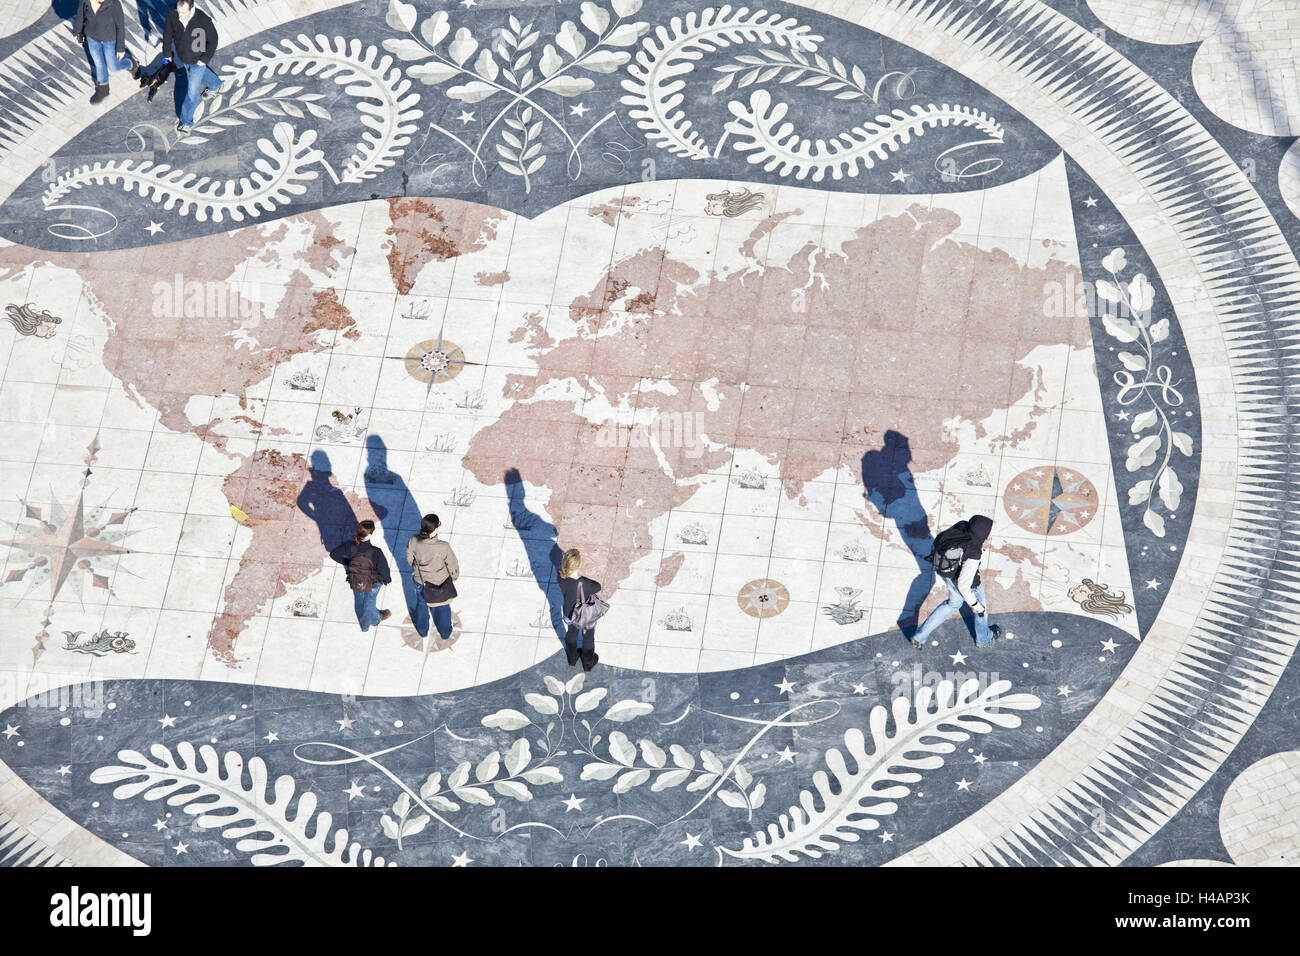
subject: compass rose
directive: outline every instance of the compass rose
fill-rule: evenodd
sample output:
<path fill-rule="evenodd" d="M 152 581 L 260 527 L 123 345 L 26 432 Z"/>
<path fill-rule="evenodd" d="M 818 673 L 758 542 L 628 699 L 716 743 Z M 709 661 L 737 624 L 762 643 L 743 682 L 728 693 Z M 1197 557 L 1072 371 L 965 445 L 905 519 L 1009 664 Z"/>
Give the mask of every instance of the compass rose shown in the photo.
<path fill-rule="evenodd" d="M 1098 495 L 1094 485 L 1082 475 L 1071 469 L 1045 465 L 1019 474 L 1009 483 L 1004 493 L 1004 508 L 1015 523 L 1031 532 L 1057 536 L 1076 531 L 1088 524 L 1095 517 L 1099 504 Z"/>
<path fill-rule="evenodd" d="M 417 343 L 405 356 L 384 356 L 388 358 L 401 361 L 405 364 L 406 370 L 413 378 L 426 383 L 426 400 L 435 384 L 449 381 L 470 365 L 480 366 L 484 363 L 471 362 L 466 359 L 462 349 L 444 338 L 445 321 L 436 338 Z"/>

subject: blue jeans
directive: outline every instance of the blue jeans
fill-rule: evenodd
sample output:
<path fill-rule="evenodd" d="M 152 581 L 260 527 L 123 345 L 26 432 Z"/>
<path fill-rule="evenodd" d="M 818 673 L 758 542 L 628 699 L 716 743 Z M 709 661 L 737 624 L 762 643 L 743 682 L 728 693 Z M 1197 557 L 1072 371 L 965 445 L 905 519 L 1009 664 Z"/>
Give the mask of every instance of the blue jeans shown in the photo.
<path fill-rule="evenodd" d="M 181 125 L 192 126 L 203 87 L 219 92 L 222 88 L 220 78 L 204 63 L 186 64 L 177 60 L 177 66 L 186 72 L 186 92 L 180 113 Z"/>
<path fill-rule="evenodd" d="M 449 604 L 428 607 L 434 625 L 443 640 L 448 640 L 453 630 L 452 613 Z"/>
<path fill-rule="evenodd" d="M 87 37 L 86 42 L 94 68 L 94 79 L 97 85 L 108 84 L 110 73 L 129 68 L 131 63 L 130 58 L 125 56 L 121 60 L 117 57 L 115 41 L 98 41 Z"/>
<path fill-rule="evenodd" d="M 950 594 L 947 600 L 934 609 L 911 640 L 919 644 L 927 641 L 934 630 L 954 613 L 959 613 L 965 601 L 958 589 L 955 582 L 947 578 L 943 578 Z M 985 615 L 975 615 L 976 646 L 985 646 L 993 640 L 993 635 L 987 620 L 987 602 L 983 584 L 972 588 L 972 593 L 985 608 Z"/>
<path fill-rule="evenodd" d="M 381 614 L 377 607 L 377 599 L 380 589 L 377 587 L 370 591 L 353 591 L 354 597 L 354 607 L 357 618 L 362 631 L 368 631 L 370 627 L 379 625 L 381 618 Z"/>

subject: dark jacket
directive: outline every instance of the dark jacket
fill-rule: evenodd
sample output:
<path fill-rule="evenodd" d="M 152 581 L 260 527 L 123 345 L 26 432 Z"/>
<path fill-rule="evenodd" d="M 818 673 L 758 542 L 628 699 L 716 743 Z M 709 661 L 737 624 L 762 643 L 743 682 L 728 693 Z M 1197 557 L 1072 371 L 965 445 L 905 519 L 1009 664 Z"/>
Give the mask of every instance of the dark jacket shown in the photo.
<path fill-rule="evenodd" d="M 218 35 L 214 22 L 208 14 L 196 7 L 187 26 L 182 24 L 174 6 L 169 12 L 165 21 L 162 46 L 163 55 L 171 58 L 175 46 L 175 54 L 183 64 L 192 65 L 196 63 L 209 64 L 218 47 Z"/>
<path fill-rule="evenodd" d="M 123 10 L 119 0 L 105 0 L 98 12 L 93 12 L 89 0 L 80 1 L 73 28 L 74 35 L 102 42 L 114 42 L 119 59 L 126 54 L 124 17 Z"/>
<path fill-rule="evenodd" d="M 978 566 L 982 558 L 983 548 L 992 529 L 993 523 L 989 517 L 982 515 L 973 515 L 967 521 L 958 524 L 966 524 L 969 537 L 963 558 L 962 572 L 957 581 L 959 591 L 963 591 L 963 597 L 967 597 L 966 590 L 981 586 L 981 581 Z"/>
<path fill-rule="evenodd" d="M 348 541 L 331 550 L 329 557 L 346 567 L 354 556 L 360 553 L 366 553 L 372 561 L 381 584 L 391 584 L 391 577 L 389 567 L 383 552 L 368 541 L 359 543 L 352 541 Z"/>
<path fill-rule="evenodd" d="M 578 587 L 581 582 L 584 598 L 590 597 L 600 591 L 601 587 L 600 583 L 590 578 L 583 576 L 576 578 L 559 577 L 559 582 L 563 597 L 562 606 L 563 615 L 567 620 L 572 618 L 578 598 Z"/>

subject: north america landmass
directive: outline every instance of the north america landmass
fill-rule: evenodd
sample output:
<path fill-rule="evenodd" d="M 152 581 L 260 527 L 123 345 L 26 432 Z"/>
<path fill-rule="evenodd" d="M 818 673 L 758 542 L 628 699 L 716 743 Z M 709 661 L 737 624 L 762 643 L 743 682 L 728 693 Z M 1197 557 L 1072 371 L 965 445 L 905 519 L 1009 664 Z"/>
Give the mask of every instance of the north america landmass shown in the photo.
<path fill-rule="evenodd" d="M 784 495 L 797 502 L 807 484 L 839 469 L 857 469 L 890 430 L 909 436 L 914 474 L 942 468 L 960 451 L 951 421 L 984 422 L 996 411 L 1035 395 L 1042 384 L 1029 353 L 1042 344 L 1092 351 L 1087 317 L 1051 318 L 1040 306 L 1044 287 L 1078 285 L 1078 268 L 1059 259 L 1031 268 L 998 249 L 985 250 L 956 238 L 962 221 L 955 212 L 917 205 L 861 227 L 833 250 L 809 240 L 783 262 L 762 261 L 757 246 L 798 211 L 760 217 L 738 250 L 742 266 L 722 272 L 679 261 L 655 245 L 618 256 L 562 314 L 531 313 L 510 335 L 536 362 L 536 373 L 510 373 L 504 382 L 505 411 L 474 432 L 462 464 L 482 485 L 498 485 L 514 474 L 547 493 L 545 508 L 563 547 L 578 547 L 613 595 L 636 563 L 653 554 L 651 525 L 698 493 L 700 480 L 730 466 L 737 448 L 755 452 L 773 469 Z M 74 275 L 107 328 L 102 363 L 131 400 L 156 412 L 164 428 L 200 439 L 231 462 L 221 490 L 248 530 L 247 543 L 206 639 L 215 660 L 238 666 L 237 640 L 255 615 L 322 569 L 320 530 L 296 505 L 302 488 L 315 479 L 339 489 L 358 518 L 384 518 L 364 496 L 315 471 L 305 455 L 254 446 L 250 439 L 284 432 L 263 423 L 264 401 L 248 395 L 296 355 L 326 351 L 361 337 L 357 321 L 343 303 L 355 253 L 324 214 L 309 213 L 270 224 L 175 243 L 149 253 L 175 262 L 188 281 L 223 283 L 251 263 L 290 271 L 277 301 L 239 314 L 155 314 L 156 260 L 143 264 L 138 251 L 67 254 L 0 246 L 0 280 L 48 264 Z M 484 250 L 500 239 L 508 212 L 454 200 L 386 200 L 385 258 L 393 291 L 409 294 L 425 266 Z M 599 396 L 613 409 L 635 408 L 641 420 L 671 417 L 696 423 L 702 447 L 607 441 L 610 418 L 593 417 L 589 400 Z M 1040 609 L 1023 575 L 986 572 L 989 598 L 1005 611 Z M 591 209 L 607 226 L 637 214 L 633 197 Z M 238 402 L 239 412 L 192 419 L 196 398 Z M 670 549 L 660 559 L 655 585 L 671 585 L 685 556 Z M 866 531 L 884 539 L 892 533 L 865 502 L 857 517 Z M 957 385 L 937 400 L 920 370 L 940 370 Z M 993 437 L 1012 447 L 1032 432 L 1043 409 L 1036 406 L 1018 433 Z M 1034 552 L 1008 543 L 1005 557 L 1042 567 Z M 499 284 L 505 274 L 479 273 L 480 285 Z"/>

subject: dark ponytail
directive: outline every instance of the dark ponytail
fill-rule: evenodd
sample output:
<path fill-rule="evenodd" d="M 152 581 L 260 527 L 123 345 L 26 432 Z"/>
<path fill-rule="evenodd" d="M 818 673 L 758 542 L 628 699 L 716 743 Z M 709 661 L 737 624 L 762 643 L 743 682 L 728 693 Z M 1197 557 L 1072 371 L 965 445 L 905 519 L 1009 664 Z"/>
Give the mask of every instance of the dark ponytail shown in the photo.
<path fill-rule="evenodd" d="M 354 532 L 354 542 L 358 544 L 362 543 L 363 539 L 374 534 L 376 527 L 374 522 L 367 519 L 359 522 Z"/>
<path fill-rule="evenodd" d="M 439 517 L 435 514 L 427 514 L 422 517 L 419 538 L 423 540 L 427 539 L 435 533 L 439 528 L 441 523 Z"/>

